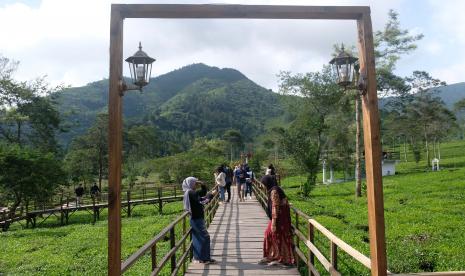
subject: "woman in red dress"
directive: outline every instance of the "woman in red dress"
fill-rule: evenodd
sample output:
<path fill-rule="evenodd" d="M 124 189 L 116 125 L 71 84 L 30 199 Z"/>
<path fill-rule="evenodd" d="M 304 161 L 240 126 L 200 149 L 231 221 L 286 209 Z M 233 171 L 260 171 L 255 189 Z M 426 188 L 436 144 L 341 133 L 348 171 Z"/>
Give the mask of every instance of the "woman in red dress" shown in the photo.
<path fill-rule="evenodd" d="M 261 182 L 267 187 L 268 193 L 268 214 L 270 221 L 266 230 L 265 233 L 263 248 L 263 258 L 259 263 L 273 265 L 277 264 L 290 265 L 294 265 L 296 260 L 295 255 L 294 246 L 292 238 L 292 233 L 289 203 L 283 190 L 277 185 L 275 177 L 271 175 L 267 175 L 262 178 Z"/>

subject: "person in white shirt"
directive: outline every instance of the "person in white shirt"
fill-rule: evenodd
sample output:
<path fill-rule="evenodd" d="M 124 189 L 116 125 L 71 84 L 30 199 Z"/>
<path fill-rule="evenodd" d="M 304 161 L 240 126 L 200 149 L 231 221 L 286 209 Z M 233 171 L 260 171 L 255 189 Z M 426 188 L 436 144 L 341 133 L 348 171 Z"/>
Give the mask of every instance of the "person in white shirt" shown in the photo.
<path fill-rule="evenodd" d="M 225 192 L 226 182 L 225 177 L 226 179 L 226 175 L 224 172 L 222 167 L 218 167 L 214 175 L 215 179 L 215 184 L 218 185 L 219 191 L 219 198 L 220 202 L 224 202 L 225 196 Z"/>

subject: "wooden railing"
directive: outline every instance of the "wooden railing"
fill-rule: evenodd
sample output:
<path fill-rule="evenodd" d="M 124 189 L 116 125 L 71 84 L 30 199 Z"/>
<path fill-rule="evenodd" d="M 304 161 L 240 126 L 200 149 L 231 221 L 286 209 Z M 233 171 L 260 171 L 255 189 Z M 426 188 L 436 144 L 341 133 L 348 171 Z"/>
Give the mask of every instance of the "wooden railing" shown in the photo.
<path fill-rule="evenodd" d="M 151 257 L 151 275 L 158 275 L 170 260 L 170 275 L 177 275 L 180 269 L 182 269 L 182 275 L 185 274 L 187 261 L 192 260 L 192 247 L 191 226 L 187 227 L 187 219 L 189 216 L 189 212 L 184 212 L 178 217 L 171 224 L 166 227 L 157 235 L 138 250 L 122 263 L 121 271 L 124 273 L 143 256 L 150 251 Z M 205 207 L 205 219 L 207 227 L 211 222 L 219 206 L 217 188 L 216 186 L 209 192 L 213 193 L 213 198 Z M 157 249 L 157 244 L 169 236 L 170 243 L 170 249 L 158 262 Z M 180 239 L 176 241 L 176 226 L 182 222 L 182 235 Z M 177 260 L 177 253 L 181 254 L 179 260 Z M 189 242 L 186 240 L 190 237 Z"/>
<path fill-rule="evenodd" d="M 292 226 L 294 230 L 294 235 L 296 246 L 296 255 L 307 267 L 309 275 L 320 275 L 315 266 L 315 257 L 330 275 L 342 275 L 338 270 L 338 248 L 342 250 L 369 269 L 371 269 L 371 263 L 370 259 L 340 239 L 319 223 L 298 209 L 291 205 L 291 218 Z M 330 250 L 329 254 L 331 257 L 329 261 L 315 245 L 315 229 L 321 232 L 330 242 Z M 256 181 L 254 186 L 257 198 L 263 207 L 266 208 L 267 204 L 267 196 L 266 187 L 258 181 Z M 306 225 L 306 235 L 301 230 L 301 226 L 302 224 Z M 306 248 L 306 254 L 300 247 L 300 243 Z"/>
<path fill-rule="evenodd" d="M 320 275 L 315 265 L 315 257 L 330 275 L 342 275 L 338 270 L 338 253 L 340 249 L 371 271 L 371 259 L 355 249 L 339 238 L 315 220 L 311 218 L 300 210 L 291 205 L 291 220 L 294 231 L 294 235 L 296 246 L 296 253 L 298 257 L 307 267 L 308 275 Z M 412 273 L 404 274 L 394 274 L 388 271 L 387 275 L 402 276 L 465 276 L 465 271 L 435 272 Z M 322 235 L 328 239 L 330 245 L 329 260 L 322 254 L 315 244 L 315 230 L 319 231 Z M 258 181 L 254 182 L 254 191 L 257 198 L 260 203 L 266 211 L 268 197 L 266 187 Z M 306 235 L 301 231 L 302 225 L 306 225 Z M 300 244 L 304 245 L 306 253 L 300 248 Z"/>

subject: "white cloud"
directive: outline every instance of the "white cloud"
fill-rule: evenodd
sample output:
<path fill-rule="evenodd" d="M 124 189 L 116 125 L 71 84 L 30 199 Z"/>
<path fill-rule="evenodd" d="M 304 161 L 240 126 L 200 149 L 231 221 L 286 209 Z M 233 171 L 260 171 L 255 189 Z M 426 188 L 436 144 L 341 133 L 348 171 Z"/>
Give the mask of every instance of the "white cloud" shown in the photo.
<path fill-rule="evenodd" d="M 137 49 L 137 43 L 141 39 L 145 51 L 157 59 L 153 69 L 153 74 L 158 75 L 191 63 L 200 62 L 215 66 L 236 68 L 258 83 L 270 88 L 276 88 L 276 74 L 283 69 L 295 72 L 305 72 L 318 69 L 329 60 L 333 44 L 341 42 L 356 44 L 356 27 L 354 22 L 348 21 L 271 20 L 155 20 L 127 19 L 125 22 L 124 47 L 124 56 L 132 55 Z M 0 40 L 0 53 L 22 62 L 16 76 L 21 79 L 28 79 L 47 74 L 51 83 L 62 83 L 80 85 L 108 76 L 109 20 L 111 2 L 138 3 L 152 3 L 156 1 L 64 0 L 43 0 L 39 6 L 32 8 L 19 3 L 0 6 L 0 37 L 5 38 Z M 317 5 L 371 5 L 374 30 L 379 29 L 385 24 L 388 8 L 400 8 L 404 1 L 345 0 L 255 1 L 234 0 L 229 3 L 264 4 Z M 193 1 L 181 1 L 188 4 Z"/>

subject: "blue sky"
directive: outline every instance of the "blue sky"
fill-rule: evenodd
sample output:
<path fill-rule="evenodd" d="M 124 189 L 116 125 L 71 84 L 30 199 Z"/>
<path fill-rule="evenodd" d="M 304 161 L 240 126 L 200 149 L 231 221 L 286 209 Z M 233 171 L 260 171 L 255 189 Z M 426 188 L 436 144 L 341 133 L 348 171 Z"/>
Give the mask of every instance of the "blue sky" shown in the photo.
<path fill-rule="evenodd" d="M 236 68 L 261 85 L 276 90 L 278 85 L 276 75 L 279 71 L 306 72 L 320 69 L 330 58 L 333 43 L 356 44 L 356 23 L 347 21 L 299 21 L 295 20 L 281 21 L 259 20 L 125 20 L 124 56 L 130 56 L 137 48 L 137 44 L 141 39 L 145 50 L 157 60 L 153 68 L 153 76 L 165 73 L 191 63 L 200 62 L 215 66 Z M 108 77 L 109 18 L 111 3 L 210 3 L 206 1 L 184 1 L 128 0 L 122 1 L 100 0 L 0 0 L 0 54 L 21 62 L 15 77 L 24 81 L 45 75 L 52 84 L 62 83 L 75 86 Z M 415 33 L 422 33 L 426 36 L 418 44 L 418 50 L 408 56 L 403 57 L 397 65 L 397 73 L 404 76 L 410 75 L 413 70 L 425 70 L 437 77 L 450 83 L 465 81 L 462 73 L 465 71 L 465 18 L 462 14 L 465 9 L 465 1 L 457 0 L 440 1 L 434 0 L 292 0 L 257 0 L 253 1 L 231 0 L 230 4 L 348 5 L 370 5 L 372 12 L 373 28 L 378 31 L 386 22 L 388 10 L 392 8 L 400 13 L 401 26 Z"/>

